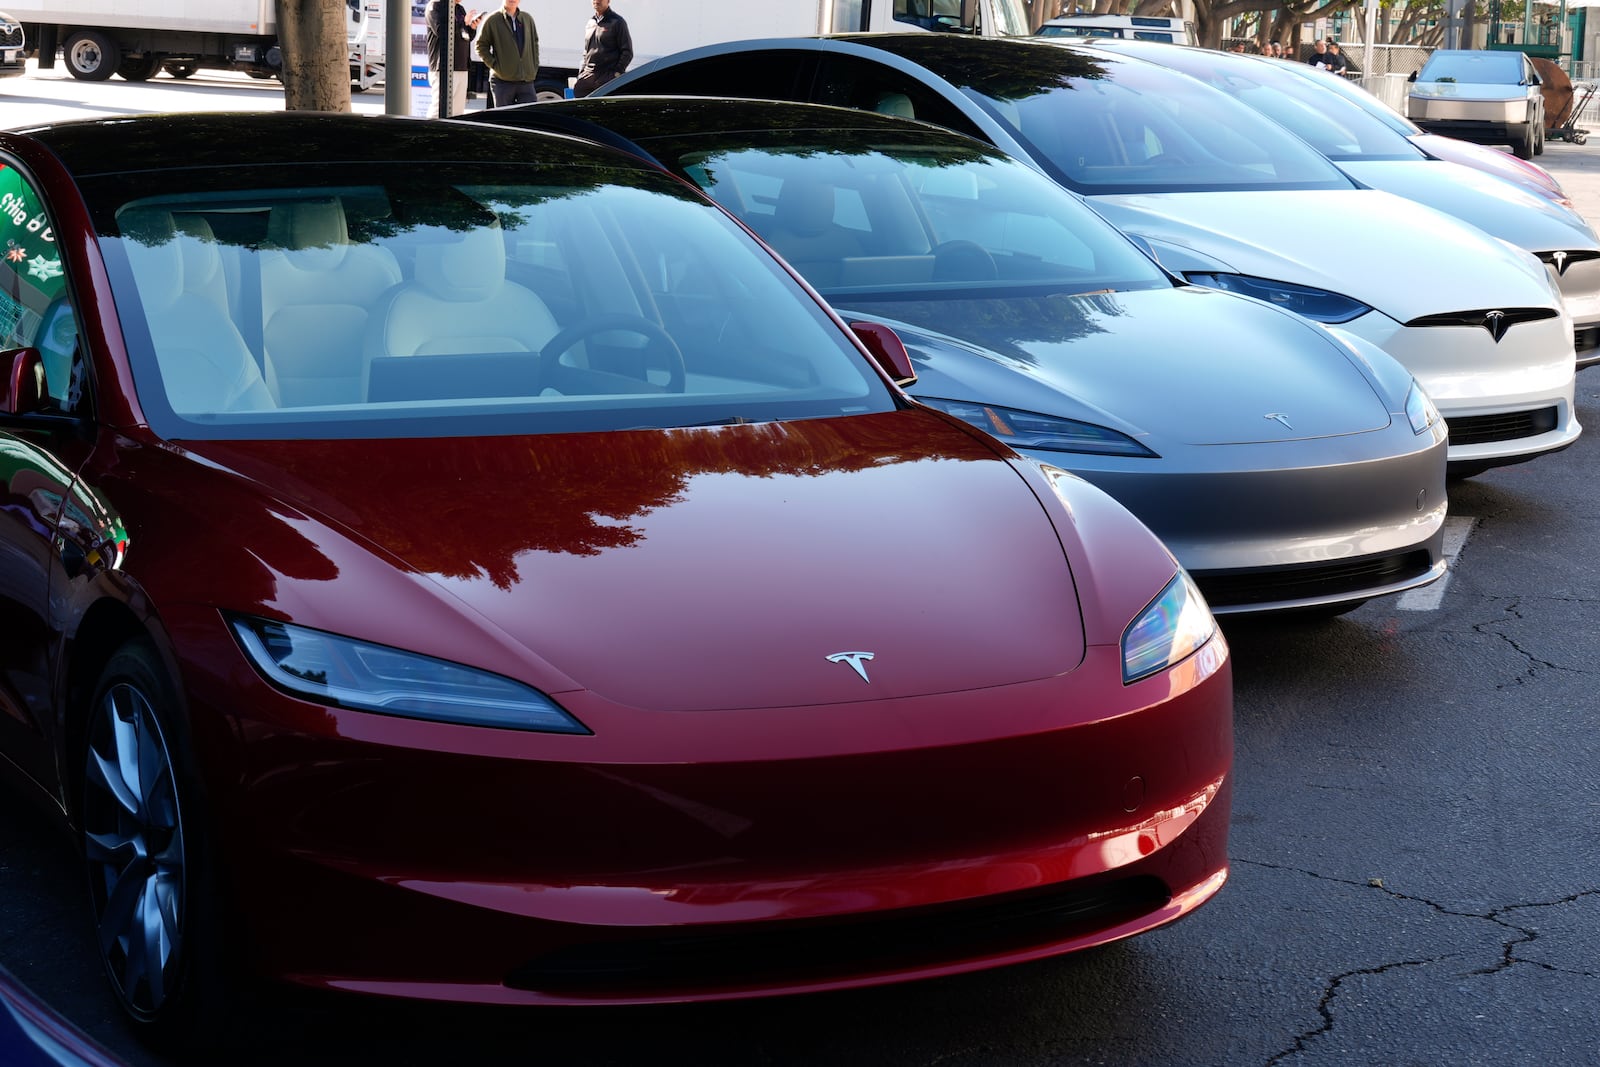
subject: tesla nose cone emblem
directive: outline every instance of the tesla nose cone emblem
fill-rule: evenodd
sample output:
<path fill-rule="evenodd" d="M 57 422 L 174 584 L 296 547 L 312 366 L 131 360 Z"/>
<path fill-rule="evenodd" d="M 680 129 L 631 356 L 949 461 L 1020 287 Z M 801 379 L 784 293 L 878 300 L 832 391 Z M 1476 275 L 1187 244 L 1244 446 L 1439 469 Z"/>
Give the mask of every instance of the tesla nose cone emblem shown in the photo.
<path fill-rule="evenodd" d="M 1497 344 L 1504 336 L 1510 325 L 1506 320 L 1505 312 L 1496 310 L 1488 312 L 1484 317 L 1483 326 L 1490 334 Z"/>
<path fill-rule="evenodd" d="M 1555 251 L 1551 257 L 1557 272 L 1558 276 L 1564 275 L 1567 265 L 1568 253 L 1564 251 Z"/>
<path fill-rule="evenodd" d="M 861 678 L 865 682 L 871 683 L 865 667 L 865 662 L 873 660 L 875 656 L 873 652 L 859 651 L 849 651 L 831 654 L 825 657 L 828 661 L 836 663 L 844 663 L 851 667 Z"/>
<path fill-rule="evenodd" d="M 1294 430 L 1286 413 L 1267 413 L 1264 418 L 1278 422 L 1287 429 Z"/>

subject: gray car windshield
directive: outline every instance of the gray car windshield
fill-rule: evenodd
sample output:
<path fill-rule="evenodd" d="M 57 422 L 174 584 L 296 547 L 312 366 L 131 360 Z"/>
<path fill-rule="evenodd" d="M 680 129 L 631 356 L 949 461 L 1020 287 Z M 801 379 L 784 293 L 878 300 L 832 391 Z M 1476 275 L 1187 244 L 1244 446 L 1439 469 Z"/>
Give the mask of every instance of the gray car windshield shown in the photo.
<path fill-rule="evenodd" d="M 1055 86 L 1042 85 L 1028 95 L 985 95 L 970 87 L 964 89 L 1064 184 L 1086 193 L 1352 188 L 1352 183 L 1323 157 L 1292 134 L 1222 92 L 1208 91 L 1186 75 L 1147 65 L 1122 62 L 1095 77 L 1070 78 Z"/>
<path fill-rule="evenodd" d="M 157 431 L 173 438 L 411 436 L 540 433 L 825 417 L 890 409 L 893 397 L 830 315 L 724 215 L 665 176 L 634 165 L 535 167 L 394 163 L 381 176 L 350 166 L 268 168 L 251 174 L 194 176 L 198 188 L 172 192 L 185 173 L 162 172 L 163 189 L 130 189 L 100 228 L 142 404 Z"/>
<path fill-rule="evenodd" d="M 1435 52 L 1428 58 L 1416 80 L 1423 83 L 1444 82 L 1518 85 L 1523 76 L 1522 55 L 1516 52 L 1472 51 Z"/>
<path fill-rule="evenodd" d="M 806 131 L 786 130 L 764 137 L 740 133 L 738 146 L 709 150 L 693 136 L 674 146 L 650 141 L 649 146 L 754 229 L 819 290 L 833 298 L 843 293 L 920 297 L 951 291 L 1000 293 L 1026 288 L 1089 293 L 1159 287 L 1172 284 L 1150 259 L 1090 209 L 1033 170 L 974 145 L 864 142 L 860 135 L 845 140 L 837 133 L 808 137 Z"/>

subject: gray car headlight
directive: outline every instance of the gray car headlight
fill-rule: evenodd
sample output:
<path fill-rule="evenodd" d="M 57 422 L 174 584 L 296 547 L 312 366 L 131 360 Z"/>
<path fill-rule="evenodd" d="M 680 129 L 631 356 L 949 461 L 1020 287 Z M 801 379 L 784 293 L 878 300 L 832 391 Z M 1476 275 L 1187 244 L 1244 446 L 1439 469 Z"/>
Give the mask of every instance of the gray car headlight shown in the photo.
<path fill-rule="evenodd" d="M 1414 433 L 1418 435 L 1425 433 L 1443 418 L 1434 404 L 1419 384 L 1413 382 L 1405 400 L 1405 410 Z"/>
<path fill-rule="evenodd" d="M 963 420 L 1002 440 L 1013 448 L 1046 450 L 1093 454 L 1157 458 L 1157 454 L 1129 436 L 1113 429 L 1077 420 L 974 402 L 918 396 L 919 401 Z"/>
<path fill-rule="evenodd" d="M 451 662 L 281 622 L 242 616 L 229 616 L 230 627 L 248 659 L 270 684 L 295 696 L 321 704 L 446 723 L 588 735 L 589 730 L 547 696 L 514 680 Z"/>
<path fill-rule="evenodd" d="M 1318 322 L 1330 324 L 1348 322 L 1372 310 L 1368 305 L 1347 296 L 1329 291 L 1285 282 L 1244 275 L 1225 273 L 1194 272 L 1186 275 L 1187 280 L 1197 285 L 1234 292 L 1259 299 Z"/>
<path fill-rule="evenodd" d="M 1203 597 L 1187 573 L 1181 569 L 1155 599 L 1125 629 L 1121 643 L 1124 683 L 1128 684 L 1157 673 L 1180 662 L 1204 646 L 1216 634 L 1216 623 Z"/>

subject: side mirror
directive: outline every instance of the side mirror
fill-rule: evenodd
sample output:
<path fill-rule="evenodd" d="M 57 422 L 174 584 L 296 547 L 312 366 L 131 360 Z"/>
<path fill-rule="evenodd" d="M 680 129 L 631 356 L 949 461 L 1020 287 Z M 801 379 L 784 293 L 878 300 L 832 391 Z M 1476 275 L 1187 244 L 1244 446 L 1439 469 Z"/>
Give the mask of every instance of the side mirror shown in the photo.
<path fill-rule="evenodd" d="M 47 405 L 48 395 L 43 360 L 36 348 L 22 348 L 0 354 L 0 365 L 4 370 L 4 380 L 0 387 L 0 414 L 23 415 L 43 410 Z"/>
<path fill-rule="evenodd" d="M 850 328 L 881 368 L 901 387 L 907 387 L 915 383 L 917 376 L 904 343 L 892 329 L 884 325 L 871 322 L 852 322 Z"/>
<path fill-rule="evenodd" d="M 1417 81 L 1418 75 L 1418 71 L 1414 70 L 1408 77 L 1408 82 L 1413 83 Z"/>

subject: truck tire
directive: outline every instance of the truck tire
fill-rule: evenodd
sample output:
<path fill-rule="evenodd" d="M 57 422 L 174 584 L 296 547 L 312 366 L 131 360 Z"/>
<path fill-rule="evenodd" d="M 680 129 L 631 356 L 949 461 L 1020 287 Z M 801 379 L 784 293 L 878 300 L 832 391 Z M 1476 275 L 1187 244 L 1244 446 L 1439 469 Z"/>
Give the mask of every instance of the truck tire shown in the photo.
<path fill-rule="evenodd" d="M 1510 145 L 1513 156 L 1523 160 L 1530 160 L 1534 154 L 1534 135 L 1533 124 L 1529 122 L 1522 125 L 1520 129 L 1512 131 Z"/>
<path fill-rule="evenodd" d="M 107 81 L 118 69 L 122 62 L 121 49 L 117 42 L 102 32 L 94 30 L 81 30 L 68 36 L 61 49 L 69 73 L 76 79 L 90 81 Z"/>
<path fill-rule="evenodd" d="M 139 58 L 124 58 L 117 70 L 117 74 L 127 81 L 138 82 L 146 81 L 155 76 L 162 69 L 162 58 L 158 55 L 147 55 Z"/>
<path fill-rule="evenodd" d="M 165 63 L 165 70 L 170 76 L 176 79 L 187 79 L 197 72 L 199 64 L 189 61 L 178 61 Z"/>

